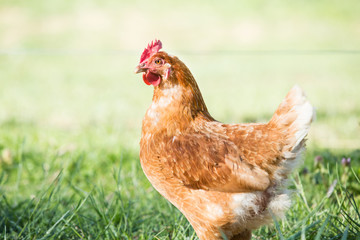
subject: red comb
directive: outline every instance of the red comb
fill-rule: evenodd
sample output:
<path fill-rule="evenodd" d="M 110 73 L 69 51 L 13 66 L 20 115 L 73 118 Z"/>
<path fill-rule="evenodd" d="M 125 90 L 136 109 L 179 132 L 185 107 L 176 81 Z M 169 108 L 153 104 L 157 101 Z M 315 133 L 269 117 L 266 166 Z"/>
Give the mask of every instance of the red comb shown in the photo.
<path fill-rule="evenodd" d="M 158 52 L 162 47 L 162 44 L 160 40 L 156 40 L 155 38 L 155 41 L 153 41 L 149 44 L 148 45 L 143 52 L 140 59 L 140 63 L 144 62 L 145 60 L 149 58 L 154 54 Z"/>

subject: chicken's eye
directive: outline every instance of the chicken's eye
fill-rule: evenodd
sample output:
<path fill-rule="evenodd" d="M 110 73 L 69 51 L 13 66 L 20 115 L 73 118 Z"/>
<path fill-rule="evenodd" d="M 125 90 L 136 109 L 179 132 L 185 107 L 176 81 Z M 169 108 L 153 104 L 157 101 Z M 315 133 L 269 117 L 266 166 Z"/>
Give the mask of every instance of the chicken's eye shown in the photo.
<path fill-rule="evenodd" d="M 153 62 L 155 62 L 155 64 L 161 64 L 162 62 L 162 60 L 161 59 L 157 59 Z"/>

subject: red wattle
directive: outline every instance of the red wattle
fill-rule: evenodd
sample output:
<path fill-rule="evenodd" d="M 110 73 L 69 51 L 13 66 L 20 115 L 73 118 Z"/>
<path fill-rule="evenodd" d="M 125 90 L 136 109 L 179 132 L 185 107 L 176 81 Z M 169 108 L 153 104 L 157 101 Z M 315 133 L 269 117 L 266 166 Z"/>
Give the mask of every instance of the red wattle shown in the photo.
<path fill-rule="evenodd" d="M 149 80 L 146 79 L 146 75 L 144 72 L 143 76 L 143 80 L 147 85 L 151 85 L 151 83 L 147 81 Z"/>
<path fill-rule="evenodd" d="M 149 71 L 148 72 L 143 74 L 143 78 L 144 82 L 148 85 L 152 84 L 154 86 L 158 86 L 160 84 L 161 80 L 161 79 L 160 75 L 158 75 Z"/>

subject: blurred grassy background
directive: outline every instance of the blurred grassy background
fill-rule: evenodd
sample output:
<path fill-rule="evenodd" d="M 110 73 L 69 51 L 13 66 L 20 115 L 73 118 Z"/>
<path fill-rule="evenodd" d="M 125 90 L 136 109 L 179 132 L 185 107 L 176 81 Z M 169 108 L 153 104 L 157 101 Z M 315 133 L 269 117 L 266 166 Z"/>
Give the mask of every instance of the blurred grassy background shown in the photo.
<path fill-rule="evenodd" d="M 359 132 L 360 100 L 360 1 L 350 0 L 345 3 L 337 1 L 298 1 L 294 2 L 270 1 L 199 1 L 195 2 L 143 1 L 30 1 L 3 0 L 0 4 L 0 83 L 0 121 L 30 122 L 41 126 L 63 130 L 78 129 L 89 125 L 99 127 L 106 125 L 114 128 L 127 147 L 137 150 L 142 117 L 151 100 L 152 88 L 143 84 L 141 77 L 132 74 L 143 48 L 154 38 L 162 39 L 165 50 L 180 57 L 192 71 L 198 81 L 209 108 L 214 117 L 224 122 L 257 121 L 266 121 L 270 116 L 292 85 L 297 84 L 304 88 L 318 112 L 318 118 L 313 127 L 310 136 L 310 144 L 325 148 L 353 149 L 360 146 Z"/>
<path fill-rule="evenodd" d="M 357 209 L 343 206 L 344 187 L 359 198 L 359 183 L 355 175 L 359 175 L 360 117 L 360 0 L 339 1 L 311 0 L 295 1 L 263 0 L 241 1 L 120 1 L 80 0 L 76 1 L 0 0 L 0 215 L 1 237 L 32 239 L 39 237 L 105 239 L 151 239 L 156 236 L 160 239 L 194 237 L 194 233 L 182 215 L 153 190 L 140 169 L 138 154 L 142 118 L 151 102 L 152 88 L 144 84 L 140 76 L 132 73 L 143 49 L 154 38 L 162 39 L 165 50 L 183 60 L 192 71 L 198 82 L 210 111 L 216 119 L 225 122 L 267 121 L 293 84 L 300 84 L 317 110 L 318 116 L 311 129 L 305 166 L 292 179 L 298 191 L 294 206 L 280 226 L 286 236 L 303 234 L 305 225 L 316 227 L 331 215 L 331 222 L 339 224 L 326 230 L 332 236 L 342 237 L 347 231 L 339 211 L 345 211 L 355 218 Z M 263 239 L 276 238 L 274 229 L 264 227 L 255 233 Z M 341 157 L 351 157 L 353 170 L 341 166 Z M 332 197 L 325 196 L 335 180 L 339 182 Z M 313 160 L 318 154 L 324 158 L 323 163 L 314 166 Z"/>

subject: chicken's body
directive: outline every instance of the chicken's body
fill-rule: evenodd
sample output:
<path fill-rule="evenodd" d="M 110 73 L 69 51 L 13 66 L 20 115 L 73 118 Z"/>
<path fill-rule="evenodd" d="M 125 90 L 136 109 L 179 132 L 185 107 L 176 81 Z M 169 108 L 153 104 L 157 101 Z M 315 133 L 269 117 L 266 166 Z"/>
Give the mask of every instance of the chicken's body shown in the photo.
<path fill-rule="evenodd" d="M 299 87 L 293 87 L 268 124 L 224 124 L 214 120 L 208 112 L 198 87 L 190 71 L 179 59 L 157 50 L 149 59 L 145 66 L 143 62 L 140 69 L 145 69 L 144 81 L 155 85 L 153 101 L 143 120 L 140 156 L 142 168 L 155 189 L 179 209 L 191 223 L 200 239 L 222 239 L 223 235 L 230 239 L 251 239 L 251 230 L 271 221 L 272 215 L 281 217 L 290 205 L 290 200 L 284 189 L 284 184 L 288 175 L 296 163 L 304 146 L 305 138 L 313 116 L 313 109 Z M 150 64 L 160 58 L 162 62 L 161 66 L 153 70 Z"/>

